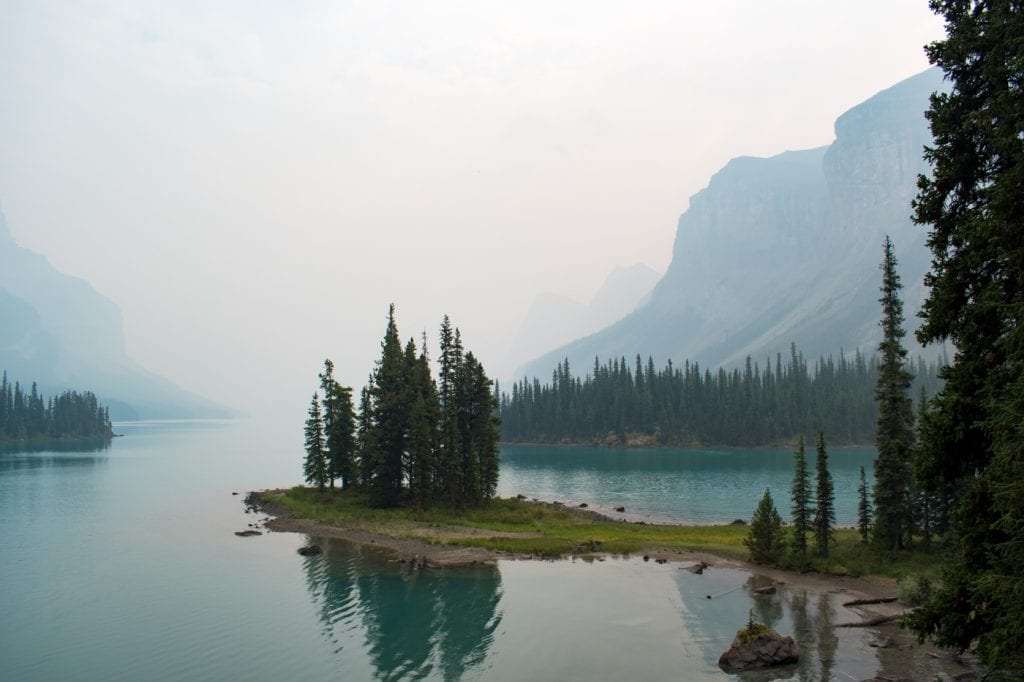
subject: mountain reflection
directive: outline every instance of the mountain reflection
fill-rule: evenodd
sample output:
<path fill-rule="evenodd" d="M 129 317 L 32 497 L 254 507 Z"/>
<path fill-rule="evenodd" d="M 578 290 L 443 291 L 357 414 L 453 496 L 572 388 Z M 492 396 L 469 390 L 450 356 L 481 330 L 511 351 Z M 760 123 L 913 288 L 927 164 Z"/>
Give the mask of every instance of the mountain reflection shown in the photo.
<path fill-rule="evenodd" d="M 369 658 L 378 680 L 433 679 L 457 680 L 484 663 L 502 615 L 498 607 L 502 597 L 500 572 L 493 566 L 412 570 L 407 565 L 389 562 L 376 551 L 347 543 L 318 541 L 325 550 L 325 555 L 303 558 L 307 586 L 321 622 L 324 636 L 340 651 L 352 637 L 352 631 L 362 629 Z"/>

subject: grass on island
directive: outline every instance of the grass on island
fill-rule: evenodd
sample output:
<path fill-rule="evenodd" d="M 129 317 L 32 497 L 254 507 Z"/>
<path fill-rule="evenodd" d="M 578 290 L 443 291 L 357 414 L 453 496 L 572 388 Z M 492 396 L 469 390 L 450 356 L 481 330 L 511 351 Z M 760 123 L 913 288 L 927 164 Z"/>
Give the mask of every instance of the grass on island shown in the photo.
<path fill-rule="evenodd" d="M 634 523 L 605 519 L 582 510 L 514 499 L 498 498 L 483 507 L 456 511 L 437 507 L 420 510 L 409 507 L 381 509 L 369 507 L 365 496 L 357 492 L 328 489 L 324 491 L 299 486 L 273 494 L 265 494 L 265 499 L 288 509 L 294 517 L 314 520 L 326 524 L 363 530 L 398 538 L 416 538 L 432 543 L 482 547 L 496 551 L 552 557 L 602 552 L 618 554 L 681 550 L 705 552 L 728 558 L 747 559 L 749 554 L 743 543 L 750 527 L 741 525 L 659 525 Z M 857 576 L 875 576 L 891 579 L 922 576 L 930 578 L 936 577 L 938 562 L 935 554 L 908 553 L 897 562 L 861 543 L 856 529 L 836 530 L 830 557 L 826 559 L 812 558 L 807 569 L 823 573 Z"/>

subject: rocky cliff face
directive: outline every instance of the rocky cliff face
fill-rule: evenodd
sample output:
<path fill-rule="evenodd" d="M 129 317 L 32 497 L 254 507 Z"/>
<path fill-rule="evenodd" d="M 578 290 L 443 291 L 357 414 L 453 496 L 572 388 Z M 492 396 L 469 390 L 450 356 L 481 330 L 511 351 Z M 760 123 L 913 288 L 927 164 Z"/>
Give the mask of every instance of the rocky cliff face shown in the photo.
<path fill-rule="evenodd" d="M 784 153 L 767 159 L 743 157 L 732 160 L 691 201 L 689 209 L 680 217 L 671 265 L 655 289 L 649 303 L 603 331 L 553 351 L 528 364 L 523 374 L 547 376 L 558 361 L 567 356 L 573 366 L 588 367 L 595 357 L 653 355 L 658 363 L 688 358 L 706 365 L 738 365 L 749 355 L 759 361 L 778 352 L 786 353 L 792 341 L 810 358 L 858 348 L 869 353 L 880 340 L 878 296 L 882 242 L 887 233 L 894 241 L 903 281 L 908 331 L 916 327 L 916 313 L 924 297 L 923 277 L 929 266 L 925 228 L 913 225 L 910 219 L 918 174 L 927 171 L 921 151 L 931 141 L 924 115 L 931 92 L 944 88 L 940 70 L 929 70 L 887 89 L 840 116 L 835 125 L 836 139 L 829 147 Z M 910 336 L 906 345 L 916 349 Z"/>
<path fill-rule="evenodd" d="M 12 238 L 0 212 L 0 371 L 6 370 L 11 380 L 28 384 L 35 380 L 48 397 L 67 389 L 94 391 L 109 408 L 114 419 L 151 418 L 178 418 L 200 416 L 227 416 L 228 411 L 182 389 L 165 379 L 145 370 L 125 354 L 121 313 L 114 303 L 101 295 L 86 281 L 57 272 L 43 256 L 20 247 Z"/>

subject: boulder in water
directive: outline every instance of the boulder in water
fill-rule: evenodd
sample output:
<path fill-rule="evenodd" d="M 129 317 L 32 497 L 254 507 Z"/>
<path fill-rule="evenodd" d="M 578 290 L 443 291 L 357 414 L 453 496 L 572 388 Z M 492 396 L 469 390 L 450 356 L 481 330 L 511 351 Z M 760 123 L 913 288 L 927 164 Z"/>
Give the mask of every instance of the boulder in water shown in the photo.
<path fill-rule="evenodd" d="M 739 630 L 730 648 L 720 656 L 719 667 L 728 672 L 735 672 L 758 668 L 789 664 L 799 662 L 799 652 L 792 637 L 781 635 L 761 624 L 753 624 L 753 626 Z"/>
<path fill-rule="evenodd" d="M 322 550 L 319 546 L 314 544 L 302 547 L 297 550 L 298 553 L 303 556 L 313 556 L 321 554 Z"/>

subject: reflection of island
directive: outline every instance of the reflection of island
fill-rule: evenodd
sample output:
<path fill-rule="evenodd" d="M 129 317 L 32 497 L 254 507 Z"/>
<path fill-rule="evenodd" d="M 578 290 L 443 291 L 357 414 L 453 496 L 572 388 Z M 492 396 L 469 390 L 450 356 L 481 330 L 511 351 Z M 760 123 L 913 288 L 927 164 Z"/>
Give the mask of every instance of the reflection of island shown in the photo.
<path fill-rule="evenodd" d="M 486 658 L 495 630 L 500 622 L 501 578 L 495 566 L 411 570 L 408 565 L 388 563 L 375 551 L 341 542 L 324 542 L 325 555 L 304 558 L 308 588 L 321 620 L 325 637 L 340 647 L 341 634 L 361 626 L 366 638 L 366 648 L 379 679 L 427 678 L 460 679 L 466 671 L 481 665 Z"/>
<path fill-rule="evenodd" d="M 24 441 L 0 443 L 0 471 L 12 471 L 30 469 L 61 468 L 90 466 L 106 462 L 106 456 L 96 456 L 92 453 L 106 452 L 112 446 L 109 439 L 76 439 L 74 440 L 47 440 L 26 442 Z"/>

